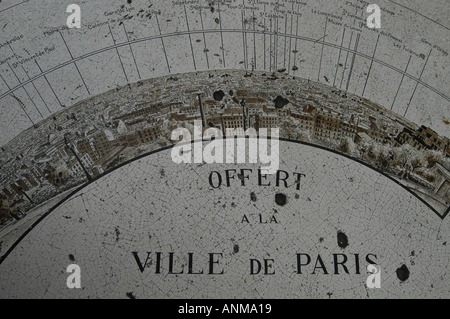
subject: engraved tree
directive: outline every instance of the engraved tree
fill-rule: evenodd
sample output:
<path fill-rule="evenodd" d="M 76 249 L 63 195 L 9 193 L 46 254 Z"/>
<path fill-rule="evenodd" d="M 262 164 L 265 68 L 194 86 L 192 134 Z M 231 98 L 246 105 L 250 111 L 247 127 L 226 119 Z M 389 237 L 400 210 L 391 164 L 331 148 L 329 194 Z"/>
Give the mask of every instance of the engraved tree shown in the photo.
<path fill-rule="evenodd" d="M 347 139 L 342 139 L 340 145 L 338 146 L 336 150 L 342 153 L 346 154 L 350 154 L 350 150 L 349 143 Z"/>
<path fill-rule="evenodd" d="M 389 154 L 383 151 L 380 151 L 377 157 L 377 161 L 379 165 L 381 170 L 386 171 L 389 166 L 390 159 Z"/>
<path fill-rule="evenodd" d="M 402 177 L 407 176 L 410 168 L 409 162 L 412 157 L 413 153 L 413 149 L 412 148 L 409 144 L 406 144 L 399 148 L 396 148 L 392 151 L 394 152 L 393 161 L 393 165 L 399 167 L 400 171 L 398 174 Z"/>
<path fill-rule="evenodd" d="M 376 160 L 377 156 L 377 152 L 375 147 L 372 143 L 367 150 L 367 152 L 366 154 L 368 159 L 373 161 Z"/>
<path fill-rule="evenodd" d="M 294 120 L 291 118 L 285 118 L 287 119 L 283 119 L 280 125 L 280 137 L 292 140 L 306 141 L 307 143 L 310 139 L 307 132 L 306 131 L 299 128 L 299 123 Z"/>
<path fill-rule="evenodd" d="M 295 126 L 292 120 L 293 119 L 285 118 L 287 119 L 283 119 L 280 126 L 280 137 L 283 138 L 289 139 L 293 139 L 295 134 L 294 132 Z"/>
<path fill-rule="evenodd" d="M 399 153 L 396 157 L 397 162 L 401 165 L 402 168 L 405 168 L 408 162 L 408 155 L 404 153 Z"/>
<path fill-rule="evenodd" d="M 432 151 L 430 151 L 426 153 L 425 158 L 427 162 L 427 168 L 429 169 L 433 168 L 436 164 L 437 162 L 442 161 L 442 157 L 439 153 Z"/>
<path fill-rule="evenodd" d="M 17 220 L 21 219 L 18 217 L 19 213 L 17 207 L 11 207 L 11 201 L 7 200 L 0 200 L 0 224 L 2 224 L 6 221 L 13 217 Z"/>
<path fill-rule="evenodd" d="M 5 201 L 0 201 L 0 223 L 2 223 L 9 218 L 9 208 Z"/>
<path fill-rule="evenodd" d="M 415 158 L 411 161 L 411 165 L 413 169 L 412 168 L 412 172 L 415 172 L 416 169 L 423 167 L 423 164 L 420 158 L 417 157 Z"/>

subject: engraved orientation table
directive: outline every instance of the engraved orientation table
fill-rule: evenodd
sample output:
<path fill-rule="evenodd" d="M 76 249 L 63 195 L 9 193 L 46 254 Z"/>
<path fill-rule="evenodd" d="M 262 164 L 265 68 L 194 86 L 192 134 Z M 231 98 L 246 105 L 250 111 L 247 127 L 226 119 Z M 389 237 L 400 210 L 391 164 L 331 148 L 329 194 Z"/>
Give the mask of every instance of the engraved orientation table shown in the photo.
<path fill-rule="evenodd" d="M 448 290 L 450 186 L 449 143 L 450 107 L 450 27 L 447 7 L 439 0 L 380 0 L 381 29 L 367 27 L 367 2 L 359 0 L 173 0 L 99 0 L 80 3 L 81 28 L 68 28 L 68 3 L 52 0 L 13 0 L 0 2 L 0 211 L 2 227 L 0 231 L 0 298 L 447 298 Z M 265 175 L 259 164 L 174 164 L 170 135 L 177 126 L 191 128 L 193 120 L 203 120 L 204 127 L 279 127 L 282 133 L 279 151 L 279 166 L 275 174 Z M 70 289 L 68 266 L 77 266 L 81 287 Z"/>
<path fill-rule="evenodd" d="M 126 298 L 128 293 L 137 298 L 297 298 L 390 298 L 441 297 L 446 291 L 447 266 L 450 256 L 447 246 L 449 227 L 418 198 L 391 179 L 357 161 L 326 150 L 296 142 L 280 141 L 280 167 L 276 174 L 264 175 L 257 164 L 174 164 L 171 159 L 171 149 L 161 150 L 120 167 L 71 194 L 52 211 L 25 236 L 1 265 L 0 293 L 3 297 L 58 298 Z M 68 289 L 65 284 L 69 274 L 64 271 L 69 264 L 77 264 L 81 270 L 81 289 Z M 381 289 L 367 289 L 368 265 L 377 264 L 381 275 Z M 303 174 L 299 185 L 293 173 Z M 223 183 L 219 187 L 219 174 Z"/>

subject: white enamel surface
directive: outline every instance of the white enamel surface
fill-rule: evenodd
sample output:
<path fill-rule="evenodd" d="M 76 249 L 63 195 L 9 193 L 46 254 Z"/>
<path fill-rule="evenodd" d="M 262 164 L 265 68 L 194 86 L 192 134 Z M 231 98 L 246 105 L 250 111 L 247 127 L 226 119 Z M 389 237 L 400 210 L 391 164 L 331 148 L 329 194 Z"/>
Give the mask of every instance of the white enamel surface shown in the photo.
<path fill-rule="evenodd" d="M 81 28 L 68 30 L 67 23 L 66 3 L 52 0 L 4 1 L 0 4 L 1 33 L 0 38 L 0 106 L 2 118 L 0 144 L 4 145 L 21 132 L 62 109 L 88 98 L 126 84 L 170 74 L 219 69 L 258 70 L 273 72 L 285 69 L 285 73 L 330 85 L 371 100 L 418 124 L 432 127 L 440 135 L 447 135 L 450 108 L 449 73 L 450 31 L 444 3 L 437 1 L 377 1 L 382 10 L 381 29 L 371 30 L 366 27 L 365 20 L 369 15 L 363 2 L 357 1 L 304 0 L 300 2 L 288 1 L 216 1 L 210 5 L 210 1 L 201 0 L 191 1 L 133 0 L 131 4 L 121 0 L 100 0 L 78 3 L 81 9 Z"/>
<path fill-rule="evenodd" d="M 327 298 L 365 298 L 444 297 L 448 292 L 447 266 L 450 258 L 447 242 L 449 235 L 448 220 L 443 221 L 418 199 L 394 182 L 371 169 L 345 157 L 310 146 L 282 141 L 280 145 L 281 164 L 279 169 L 289 173 L 288 188 L 275 186 L 276 176 L 269 176 L 264 182 L 272 182 L 269 187 L 258 186 L 257 164 L 173 164 L 169 150 L 161 151 L 120 168 L 82 189 L 54 210 L 23 239 L 0 266 L 0 297 L 8 298 L 127 298 L 127 292 L 138 298 Z M 238 176 L 230 180 L 231 187 L 212 188 L 208 182 L 211 171 L 218 171 L 225 178 L 225 169 L 253 169 L 243 187 Z M 367 289 L 367 254 L 377 255 L 371 258 L 381 267 L 381 289 Z M 273 275 L 250 274 L 250 259 L 273 259 Z M 68 289 L 66 268 L 71 264 L 80 265 L 82 289 Z M 338 275 L 334 273 L 333 254 L 346 254 L 349 275 L 340 266 Z M 311 264 L 303 268 L 302 274 L 297 274 L 297 253 L 306 253 L 312 257 Z M 142 264 L 152 251 L 152 264 L 141 273 L 132 252 L 137 252 Z M 404 264 L 409 268 L 409 280 L 401 283 L 395 271 Z M 168 274 L 169 252 L 174 252 L 174 272 L 185 271 L 180 275 Z M 222 253 L 214 256 L 214 272 L 225 272 L 221 275 L 209 275 L 209 253 Z M 337 235 L 341 230 L 348 238 L 348 247 L 338 247 Z M 281 207 L 274 202 L 277 192 L 287 195 L 287 204 Z M 304 173 L 298 192 L 292 178 L 292 172 Z M 188 274 L 188 253 L 193 253 L 193 272 L 205 272 L 201 275 Z M 161 274 L 155 274 L 156 252 L 162 252 Z M 312 273 L 319 253 L 329 274 L 318 268 Z M 354 254 L 360 257 L 360 274 L 356 274 Z M 268 223 L 274 215 L 277 222 Z M 244 214 L 250 223 L 243 222 Z"/>

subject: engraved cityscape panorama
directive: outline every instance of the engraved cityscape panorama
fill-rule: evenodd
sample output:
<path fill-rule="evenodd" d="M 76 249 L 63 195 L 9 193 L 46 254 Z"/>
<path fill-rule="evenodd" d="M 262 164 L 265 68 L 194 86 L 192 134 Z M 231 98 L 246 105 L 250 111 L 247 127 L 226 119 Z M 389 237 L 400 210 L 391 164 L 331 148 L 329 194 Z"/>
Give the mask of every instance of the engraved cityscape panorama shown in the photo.
<path fill-rule="evenodd" d="M 394 180 L 421 199 L 441 218 L 445 218 L 450 209 L 450 139 L 446 136 L 440 136 L 430 127 L 421 126 L 371 101 L 326 85 L 281 73 L 254 72 L 231 70 L 220 70 L 171 75 L 143 81 L 116 88 L 66 108 L 26 130 L 1 147 L 0 156 L 1 175 L 0 192 L 0 227 L 4 227 L 21 219 L 35 208 L 51 199 L 61 199 L 76 187 L 98 178 L 117 167 L 156 150 L 175 146 L 180 140 L 172 138 L 174 130 L 181 129 L 190 132 L 191 139 L 195 139 L 194 124 L 201 123 L 202 133 L 211 128 L 218 130 L 228 139 L 227 130 L 240 135 L 240 131 L 267 132 L 269 141 L 271 129 L 278 129 L 279 139 L 313 145 L 335 152 L 371 167 Z"/>

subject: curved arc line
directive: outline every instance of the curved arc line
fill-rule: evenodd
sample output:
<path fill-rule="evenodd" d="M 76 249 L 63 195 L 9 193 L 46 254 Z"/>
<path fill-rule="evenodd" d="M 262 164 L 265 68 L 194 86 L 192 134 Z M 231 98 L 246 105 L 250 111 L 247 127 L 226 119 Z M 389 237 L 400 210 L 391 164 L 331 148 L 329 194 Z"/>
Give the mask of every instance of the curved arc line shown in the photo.
<path fill-rule="evenodd" d="M 237 33 L 262 34 L 275 35 L 283 37 L 317 43 L 348 52 L 377 63 L 405 76 L 429 89 L 443 98 L 450 102 L 450 97 L 426 83 L 419 78 L 413 76 L 398 68 L 380 60 L 370 56 L 336 44 L 323 41 L 317 41 L 317 39 L 306 37 L 274 32 L 266 32 L 253 30 L 231 29 L 215 30 L 197 30 L 185 31 L 141 38 L 106 47 L 80 56 L 49 69 L 23 82 L 17 86 L 0 95 L 0 100 L 26 85 L 52 72 L 71 64 L 92 56 L 118 48 L 138 43 L 170 37 L 194 34 L 215 33 Z"/>
<path fill-rule="evenodd" d="M 92 180 L 78 187 L 52 207 L 44 214 L 31 226 L 24 232 L 21 236 L 8 250 L 0 259 L 0 266 L 4 261 L 21 241 L 41 222 L 50 214 L 80 191 L 93 183 L 123 167 L 132 163 L 160 152 L 163 152 L 173 148 L 175 145 L 192 144 L 200 142 L 208 142 L 209 140 L 202 139 L 204 140 L 193 141 L 184 143 L 180 143 L 158 149 L 142 155 L 118 165 L 112 169 L 103 173 Z M 423 203 L 431 210 L 443 221 L 450 212 L 450 206 L 444 214 L 445 215 L 440 215 L 433 207 L 411 190 L 396 180 L 385 173 L 378 170 L 372 166 L 365 162 L 353 157 L 325 147 L 311 143 L 293 140 L 281 138 L 278 140 L 290 143 L 299 144 L 327 151 L 351 160 L 366 167 L 387 178 L 404 189 Z M 269 135 L 266 139 L 272 139 Z M 227 137 L 223 137 L 219 139 L 227 139 Z"/>

